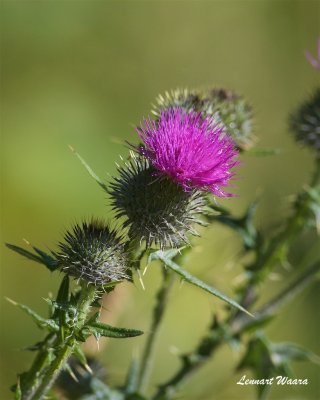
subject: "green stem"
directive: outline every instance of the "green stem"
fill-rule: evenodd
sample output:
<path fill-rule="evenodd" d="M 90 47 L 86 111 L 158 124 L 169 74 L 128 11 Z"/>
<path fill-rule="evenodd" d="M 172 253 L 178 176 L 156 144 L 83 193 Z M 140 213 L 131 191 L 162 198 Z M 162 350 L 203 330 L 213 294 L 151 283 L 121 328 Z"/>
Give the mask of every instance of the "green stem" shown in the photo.
<path fill-rule="evenodd" d="M 34 400 L 40 400 L 44 398 L 51 388 L 59 374 L 66 364 L 68 359 L 73 353 L 74 344 L 71 339 L 70 343 L 64 343 L 60 350 L 56 353 L 56 357 L 47 370 L 44 376 L 40 385 L 31 399 Z"/>
<path fill-rule="evenodd" d="M 32 366 L 26 374 L 22 379 L 21 386 L 23 394 L 23 399 L 27 399 L 31 398 L 40 381 L 41 381 L 41 377 L 45 369 L 50 363 L 50 348 L 52 348 L 53 344 L 56 340 L 56 333 L 49 333 L 42 343 L 37 355 L 33 362 Z"/>
<path fill-rule="evenodd" d="M 249 318 L 245 315 L 242 315 L 232 321 L 230 328 L 232 335 L 237 335 L 242 332 L 253 324 L 256 324 L 258 320 L 263 321 L 266 317 L 273 316 L 277 312 L 279 308 L 288 303 L 292 300 L 310 284 L 314 281 L 314 277 L 320 270 L 320 260 L 306 269 L 300 276 L 281 292 L 271 300 L 254 312 L 255 319 L 253 320 Z"/>
<path fill-rule="evenodd" d="M 139 380 L 139 388 L 141 393 L 144 393 L 148 385 L 149 380 L 151 373 L 155 349 L 160 330 L 159 330 L 164 314 L 173 282 L 174 282 L 174 276 L 171 271 L 169 271 L 163 268 L 163 280 L 162 285 L 159 290 L 156 297 L 156 304 L 154 308 L 153 314 L 153 318 L 150 330 L 150 333 L 147 340 L 142 358 L 141 365 L 140 375 Z"/>
<path fill-rule="evenodd" d="M 48 348 L 47 348 L 38 355 L 27 377 L 26 386 L 24 384 L 22 398 L 24 400 L 39 400 L 44 398 L 51 388 L 59 374 L 66 364 L 67 361 L 73 351 L 76 341 L 74 334 L 82 328 L 86 321 L 87 315 L 90 310 L 91 306 L 97 295 L 97 289 L 93 286 L 87 286 L 83 285 L 80 294 L 77 304 L 77 310 L 78 318 L 77 323 L 74 327 L 73 331 L 68 335 L 68 339 L 66 339 L 60 335 L 55 335 L 55 340 L 51 347 L 56 350 L 55 357 L 51 360 L 45 357 L 48 352 Z"/>

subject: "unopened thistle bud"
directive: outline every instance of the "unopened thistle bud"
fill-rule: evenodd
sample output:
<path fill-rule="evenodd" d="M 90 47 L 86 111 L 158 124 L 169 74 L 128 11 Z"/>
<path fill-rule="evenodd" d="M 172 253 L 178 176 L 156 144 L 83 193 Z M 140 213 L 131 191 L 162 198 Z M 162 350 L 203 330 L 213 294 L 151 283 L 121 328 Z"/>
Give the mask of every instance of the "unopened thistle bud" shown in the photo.
<path fill-rule="evenodd" d="M 202 223 L 197 218 L 197 214 L 201 213 L 204 202 L 201 192 L 193 190 L 187 192 L 166 175 L 159 176 L 156 170 L 145 157 L 133 154 L 129 162 L 118 169 L 120 177 L 114 178 L 110 185 L 111 203 L 117 218 L 125 217 L 124 226 L 129 228 L 129 237 L 133 239 L 146 242 L 146 246 L 149 247 L 154 244 L 164 248 L 168 246 L 177 247 L 184 243 L 188 243 L 188 234 L 197 234 L 193 227 L 194 223 Z"/>
<path fill-rule="evenodd" d="M 72 231 L 67 232 L 64 239 L 64 242 L 59 244 L 60 251 L 55 254 L 61 270 L 67 274 L 76 278 L 95 285 L 99 287 L 103 287 L 109 283 L 121 281 L 129 278 L 128 271 L 128 263 L 121 237 L 118 236 L 115 230 L 111 230 L 108 226 L 97 220 L 93 220 L 88 223 L 84 222 L 81 226 L 75 225 Z"/>
<path fill-rule="evenodd" d="M 252 108 L 243 97 L 230 90 L 220 89 L 214 89 L 203 92 L 194 90 L 190 91 L 186 89 L 182 90 L 175 90 L 170 92 L 166 92 L 164 96 L 160 95 L 156 100 L 157 104 L 153 112 L 156 116 L 160 116 L 161 111 L 171 108 L 179 107 L 187 111 L 193 111 L 200 112 L 205 116 L 210 116 L 214 117 L 215 121 L 223 124 L 227 132 L 233 139 L 240 150 L 245 150 L 249 148 L 253 145 L 255 140 L 252 133 Z"/>
<path fill-rule="evenodd" d="M 305 102 L 291 115 L 290 120 L 290 127 L 295 136 L 296 140 L 303 145 L 313 148 L 316 152 L 319 157 L 320 155 L 320 88 L 315 91 L 315 92 L 310 99 Z"/>

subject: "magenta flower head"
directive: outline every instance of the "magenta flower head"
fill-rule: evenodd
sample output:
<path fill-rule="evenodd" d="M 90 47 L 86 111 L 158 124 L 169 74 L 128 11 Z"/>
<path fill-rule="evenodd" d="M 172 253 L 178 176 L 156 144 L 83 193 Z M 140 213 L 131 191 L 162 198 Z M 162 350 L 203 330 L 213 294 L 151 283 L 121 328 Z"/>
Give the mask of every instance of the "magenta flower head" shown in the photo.
<path fill-rule="evenodd" d="M 233 195 L 225 191 L 221 188 L 228 186 L 230 180 L 234 174 L 230 170 L 240 162 L 235 159 L 238 154 L 233 141 L 226 133 L 222 125 L 217 124 L 214 118 L 192 111 L 186 111 L 180 108 L 173 108 L 162 111 L 158 121 L 145 120 L 143 126 L 138 128 L 137 132 L 145 144 L 138 149 L 144 155 L 158 172 L 171 178 L 181 186 L 186 191 L 196 190 L 210 192 L 219 197 L 228 197 Z"/>
<path fill-rule="evenodd" d="M 309 63 L 315 68 L 320 70 L 320 37 L 318 38 L 317 49 L 317 56 L 316 58 L 312 56 L 310 52 L 306 50 L 305 53 L 305 55 Z"/>

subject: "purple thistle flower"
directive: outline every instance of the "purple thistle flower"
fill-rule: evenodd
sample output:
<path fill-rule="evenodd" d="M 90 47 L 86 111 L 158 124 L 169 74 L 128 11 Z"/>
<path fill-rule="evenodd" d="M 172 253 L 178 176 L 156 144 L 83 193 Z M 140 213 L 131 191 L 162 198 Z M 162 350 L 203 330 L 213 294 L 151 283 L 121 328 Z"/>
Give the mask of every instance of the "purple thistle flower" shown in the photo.
<path fill-rule="evenodd" d="M 305 53 L 305 55 L 309 63 L 315 68 L 320 70 L 320 36 L 318 39 L 317 54 L 317 58 L 313 57 L 310 52 L 306 50 Z"/>
<path fill-rule="evenodd" d="M 234 174 L 230 170 L 240 162 L 234 159 L 238 154 L 233 141 L 225 132 L 223 126 L 217 124 L 212 117 L 205 117 L 200 113 L 192 111 L 187 112 L 180 108 L 173 108 L 162 111 L 158 121 L 145 120 L 144 125 L 136 130 L 145 144 L 139 150 L 151 163 L 158 171 L 170 177 L 181 185 L 186 192 L 195 189 L 203 191 L 209 191 L 220 197 L 228 197 L 233 195 L 221 189 L 227 185 Z"/>

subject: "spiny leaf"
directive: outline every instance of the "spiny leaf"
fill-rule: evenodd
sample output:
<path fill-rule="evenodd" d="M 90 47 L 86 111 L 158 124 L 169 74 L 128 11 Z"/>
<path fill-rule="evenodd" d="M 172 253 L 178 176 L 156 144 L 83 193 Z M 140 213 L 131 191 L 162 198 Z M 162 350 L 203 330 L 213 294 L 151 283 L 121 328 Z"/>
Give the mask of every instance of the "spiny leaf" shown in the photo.
<path fill-rule="evenodd" d="M 99 313 L 96 313 L 87 323 L 84 328 L 88 328 L 91 332 L 91 333 L 97 337 L 101 336 L 115 338 L 125 338 L 139 336 L 143 334 L 143 332 L 139 330 L 115 327 L 108 325 L 98 321 Z"/>
<path fill-rule="evenodd" d="M 33 248 L 39 255 L 39 256 L 32 253 L 18 246 L 7 243 L 6 242 L 6 246 L 10 249 L 27 258 L 31 260 L 39 263 L 44 265 L 52 272 L 58 268 L 58 265 L 55 259 L 49 255 L 33 246 Z"/>
<path fill-rule="evenodd" d="M 40 256 L 43 261 L 44 265 L 45 265 L 50 269 L 48 270 L 53 271 L 57 269 L 58 267 L 58 263 L 56 259 L 46 253 L 34 246 L 32 246 L 32 247 Z"/>
<path fill-rule="evenodd" d="M 159 250 L 151 254 L 148 261 L 156 260 L 160 260 L 168 267 L 183 278 L 186 281 L 212 294 L 217 297 L 226 302 L 230 305 L 240 310 L 253 317 L 254 316 L 250 313 L 234 300 L 223 294 L 221 292 L 205 283 L 199 279 L 195 277 L 187 271 L 186 271 L 176 263 L 172 261 L 170 252 L 163 251 Z"/>
<path fill-rule="evenodd" d="M 89 325 L 89 327 L 90 331 L 91 330 L 93 334 L 95 334 L 106 337 L 115 338 L 126 338 L 139 336 L 143 334 L 143 332 L 139 330 L 115 327 L 106 324 L 100 323 L 96 323 Z"/>
<path fill-rule="evenodd" d="M 108 192 L 108 188 L 98 176 L 87 163 L 80 155 L 80 154 L 76 152 L 74 148 L 71 146 L 69 146 L 70 149 L 76 156 L 80 161 L 90 175 L 102 188 L 104 190 Z"/>
<path fill-rule="evenodd" d="M 93 373 L 91 369 L 88 364 L 86 357 L 83 351 L 79 345 L 76 345 L 74 349 L 74 355 L 85 368 L 86 370 L 92 374 Z"/>
<path fill-rule="evenodd" d="M 315 364 L 320 364 L 320 357 L 312 352 L 294 343 L 278 343 L 272 344 L 270 346 L 273 354 L 275 354 L 277 360 L 281 360 L 281 362 L 288 362 L 292 360 L 299 361 L 303 361 L 307 360 Z"/>
<path fill-rule="evenodd" d="M 63 279 L 59 288 L 56 300 L 57 303 L 67 303 L 69 300 L 69 279 L 68 275 L 65 275 Z"/>
<path fill-rule="evenodd" d="M 41 257 L 37 256 L 30 252 L 18 246 L 7 243 L 6 242 L 6 246 L 10 249 L 27 258 L 33 261 L 43 264 L 43 261 Z"/>
<path fill-rule="evenodd" d="M 246 249 L 251 249 L 255 247 L 257 243 L 257 238 L 258 238 L 256 229 L 253 223 L 253 219 L 257 206 L 257 202 L 252 202 L 248 207 L 245 213 L 242 217 L 235 217 L 230 214 L 227 209 L 220 209 L 216 206 L 212 204 L 208 205 L 209 212 L 205 215 L 206 219 L 210 222 L 218 222 L 227 226 L 236 231 L 242 238 L 244 245 Z M 215 216 L 214 212 L 219 210 L 220 214 Z"/>
<path fill-rule="evenodd" d="M 39 327 L 43 329 L 44 328 L 48 329 L 50 331 L 54 331 L 54 332 L 58 331 L 59 328 L 55 321 L 51 319 L 46 319 L 38 315 L 37 313 L 27 306 L 16 302 L 8 298 L 6 298 L 10 303 L 16 306 L 17 306 L 30 316 L 31 316 L 34 321 Z"/>

